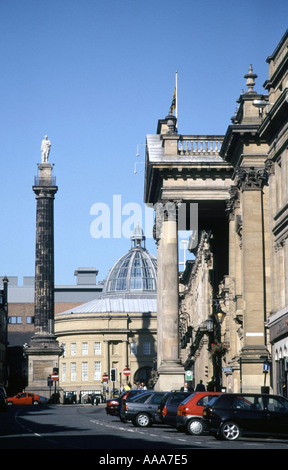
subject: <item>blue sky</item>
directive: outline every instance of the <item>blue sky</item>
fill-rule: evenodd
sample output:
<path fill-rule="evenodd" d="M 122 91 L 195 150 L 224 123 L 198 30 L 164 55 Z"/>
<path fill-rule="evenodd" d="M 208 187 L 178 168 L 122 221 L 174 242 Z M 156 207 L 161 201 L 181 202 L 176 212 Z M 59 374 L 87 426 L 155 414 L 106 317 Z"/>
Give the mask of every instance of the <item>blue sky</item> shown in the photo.
<path fill-rule="evenodd" d="M 176 69 L 178 73 L 178 129 L 180 134 L 224 134 L 234 113 L 241 90 L 246 89 L 244 77 L 251 63 L 257 76 L 255 91 L 264 92 L 263 83 L 268 77 L 267 57 L 272 54 L 287 28 L 288 5 L 286 0 L 275 0 L 272 7 L 268 0 L 213 1 L 177 0 L 0 0 L 0 45 L 1 67 L 0 79 L 1 101 L 0 109 L 1 215 L 0 238 L 0 274 L 18 276 L 21 285 L 23 276 L 34 276 L 36 203 L 32 187 L 41 158 L 40 148 L 43 137 L 47 134 L 52 144 L 49 161 L 53 164 L 59 190 L 55 198 L 55 284 L 75 284 L 74 270 L 80 267 L 95 267 L 99 270 L 98 281 L 104 279 L 115 261 L 130 249 L 130 240 L 126 236 L 99 238 L 92 237 L 91 228 L 95 215 L 91 214 L 91 208 L 100 203 L 109 208 L 113 218 L 113 200 L 118 206 L 118 220 L 122 224 L 130 220 L 128 212 L 137 206 L 143 216 L 142 225 L 145 230 L 143 195 L 144 181 L 144 165 L 139 162 L 134 175 L 134 163 L 143 161 L 145 136 L 156 132 L 157 121 L 167 115 L 173 95 Z M 150 233 L 146 233 L 148 250 L 156 255 L 156 247 Z M 140 150 L 140 157 L 136 158 L 137 146 Z"/>

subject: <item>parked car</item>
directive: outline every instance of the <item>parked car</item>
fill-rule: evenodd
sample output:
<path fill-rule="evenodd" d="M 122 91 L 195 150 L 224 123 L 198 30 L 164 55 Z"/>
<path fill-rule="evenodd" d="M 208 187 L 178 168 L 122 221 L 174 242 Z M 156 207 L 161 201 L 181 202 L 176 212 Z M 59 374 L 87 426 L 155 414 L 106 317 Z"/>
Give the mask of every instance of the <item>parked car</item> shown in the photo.
<path fill-rule="evenodd" d="M 249 436 L 253 435 L 262 436 L 288 436 L 288 400 L 280 396 L 274 395 L 252 394 L 247 393 L 243 394 L 229 394 L 221 395 L 207 406 L 203 412 L 203 419 L 206 427 L 215 437 L 230 441 L 235 440 L 242 436 Z"/>
<path fill-rule="evenodd" d="M 50 399 L 46 397 L 42 396 L 38 397 L 40 398 L 40 404 L 48 404 L 50 401 Z"/>
<path fill-rule="evenodd" d="M 179 391 L 172 391 L 165 395 L 162 399 L 159 405 L 158 410 L 159 420 L 161 423 L 176 427 L 176 423 L 178 406 L 181 402 L 191 396 L 191 392 Z"/>
<path fill-rule="evenodd" d="M 131 399 L 131 401 L 127 400 L 123 400 L 123 402 L 120 413 L 121 420 L 132 421 L 134 426 L 142 427 L 146 427 L 151 425 L 156 422 L 159 422 L 158 408 L 160 403 L 162 399 L 168 392 L 144 391 L 138 398 L 137 396 Z"/>
<path fill-rule="evenodd" d="M 109 398 L 111 399 L 106 399 L 106 407 L 105 405 L 106 414 L 112 415 L 113 416 L 117 416 L 117 411 L 119 404 L 119 398 Z"/>
<path fill-rule="evenodd" d="M 16 396 L 7 398 L 7 403 L 9 406 L 14 405 L 29 405 L 33 404 L 34 405 L 38 405 L 41 403 L 41 399 L 39 395 L 32 393 L 28 393 L 24 392 L 22 393 L 18 393 Z"/>
<path fill-rule="evenodd" d="M 1 389 L 0 390 L 0 411 L 7 411 L 7 402 L 6 397 Z"/>
<path fill-rule="evenodd" d="M 107 399 L 106 401 L 106 405 L 105 409 L 107 414 L 114 416 L 120 416 L 120 410 L 124 399 L 130 399 L 135 396 L 141 394 L 139 393 L 143 393 L 143 390 L 137 390 L 139 389 L 135 390 L 129 390 L 124 392 L 120 397 L 116 398 Z"/>
<path fill-rule="evenodd" d="M 192 435 L 200 435 L 204 432 L 202 416 L 205 405 L 206 407 L 212 399 L 219 396 L 221 392 L 208 392 L 196 392 L 191 395 L 184 400 L 178 407 L 176 421 L 176 426 L 179 431 L 185 431 Z"/>

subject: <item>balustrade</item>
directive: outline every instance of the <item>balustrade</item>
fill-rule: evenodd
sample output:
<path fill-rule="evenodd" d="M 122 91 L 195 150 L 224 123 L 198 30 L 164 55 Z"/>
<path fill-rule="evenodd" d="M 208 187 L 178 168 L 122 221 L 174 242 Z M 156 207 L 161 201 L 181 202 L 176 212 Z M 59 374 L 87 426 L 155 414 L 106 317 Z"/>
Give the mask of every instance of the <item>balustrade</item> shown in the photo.
<path fill-rule="evenodd" d="M 178 155 L 183 156 L 219 156 L 220 149 L 223 141 L 224 136 L 196 136 L 191 135 L 187 136 L 179 136 L 178 145 Z"/>

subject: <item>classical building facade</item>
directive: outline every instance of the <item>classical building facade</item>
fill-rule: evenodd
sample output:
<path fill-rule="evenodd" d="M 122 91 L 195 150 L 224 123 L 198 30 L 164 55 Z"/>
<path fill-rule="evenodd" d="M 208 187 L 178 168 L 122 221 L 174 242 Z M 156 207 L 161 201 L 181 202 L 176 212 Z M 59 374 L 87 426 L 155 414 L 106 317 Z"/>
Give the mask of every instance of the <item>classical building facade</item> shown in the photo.
<path fill-rule="evenodd" d="M 273 53 L 267 59 L 269 66 L 269 76 L 264 86 L 268 94 L 267 104 L 262 111 L 263 119 L 258 131 L 261 138 L 266 140 L 269 146 L 268 152 L 267 169 L 269 173 L 269 213 L 270 247 L 271 254 L 270 267 L 271 284 L 269 294 L 270 314 L 267 320 L 270 341 L 272 348 L 272 368 L 273 390 L 277 393 L 288 397 L 288 309 L 288 251 L 287 247 L 288 227 L 287 211 L 288 195 L 288 32 L 287 30 Z"/>
<path fill-rule="evenodd" d="M 145 238 L 142 230 L 138 225 L 131 238 L 131 249 L 117 261 L 109 273 L 105 281 L 102 296 L 82 305 L 57 314 L 55 318 L 55 330 L 57 338 L 64 348 L 64 354 L 59 363 L 59 385 L 64 394 L 72 393 L 81 401 L 93 393 L 110 392 L 135 381 L 143 381 L 148 385 L 153 385 L 152 372 L 156 365 L 157 313 L 156 299 L 157 295 L 156 266 L 156 258 L 145 249 Z M 115 374 L 114 380 L 112 370 Z"/>
<path fill-rule="evenodd" d="M 264 86 L 268 93 L 255 91 L 256 76 L 251 65 L 245 77 L 247 90 L 238 98 L 238 108 L 224 136 L 185 136 L 178 133 L 176 119 L 172 114 L 158 123 L 157 134 L 147 136 L 145 183 L 145 202 L 156 206 L 156 227 L 155 231 L 158 247 L 158 356 L 159 388 L 165 388 L 167 374 L 175 374 L 180 379 L 189 369 L 195 382 L 202 379 L 209 388 L 233 391 L 272 391 L 284 393 L 287 383 L 287 277 L 287 251 L 285 242 L 287 230 L 287 120 L 288 36 L 286 32 L 273 54 L 267 60 L 269 64 L 269 77 Z M 195 255 L 195 262 L 189 263 L 180 283 L 176 282 L 177 258 L 177 232 L 179 223 L 183 224 L 183 207 L 186 214 L 184 229 L 192 230 L 191 248 Z M 191 208 L 196 204 L 198 210 L 197 225 L 191 216 Z"/>

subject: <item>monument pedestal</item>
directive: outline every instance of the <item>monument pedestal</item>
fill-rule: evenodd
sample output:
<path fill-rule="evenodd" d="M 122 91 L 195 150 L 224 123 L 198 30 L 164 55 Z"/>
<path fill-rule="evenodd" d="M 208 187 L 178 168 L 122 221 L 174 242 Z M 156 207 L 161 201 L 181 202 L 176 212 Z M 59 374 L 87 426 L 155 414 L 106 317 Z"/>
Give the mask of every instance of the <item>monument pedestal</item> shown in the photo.
<path fill-rule="evenodd" d="M 59 356 L 63 354 L 63 349 L 59 344 L 55 337 L 51 336 L 50 338 L 38 336 L 33 337 L 25 351 L 28 361 L 28 387 L 26 387 L 26 391 L 30 391 L 50 399 L 51 389 L 48 385 L 48 377 L 52 375 L 54 369 L 59 369 Z M 57 383 L 56 387 L 59 392 L 59 386 Z M 51 392 L 54 393 L 54 388 Z"/>

